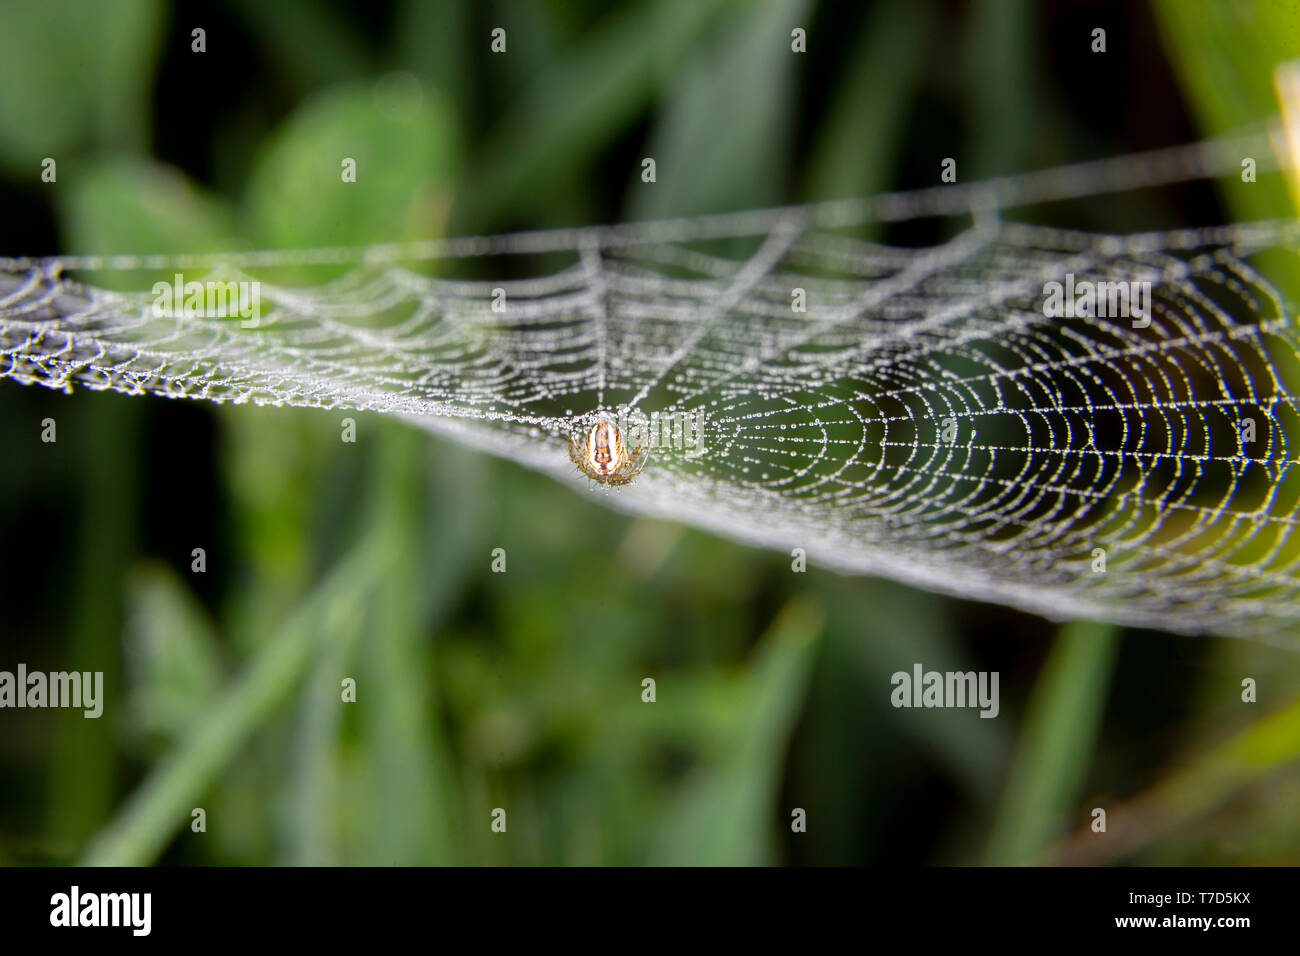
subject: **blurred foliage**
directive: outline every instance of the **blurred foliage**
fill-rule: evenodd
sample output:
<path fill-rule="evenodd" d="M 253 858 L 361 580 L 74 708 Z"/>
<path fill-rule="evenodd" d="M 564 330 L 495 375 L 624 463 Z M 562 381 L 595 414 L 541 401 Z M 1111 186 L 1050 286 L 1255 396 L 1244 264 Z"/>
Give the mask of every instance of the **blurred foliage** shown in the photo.
<path fill-rule="evenodd" d="M 1164 861 L 1248 863 L 1300 860 L 1296 816 L 1270 810 L 1269 793 L 1297 795 L 1296 656 L 1267 646 L 1046 622 L 874 581 L 845 579 L 663 522 L 627 517 L 543 478 L 373 416 L 357 415 L 357 443 L 340 442 L 340 414 L 261 408 L 213 408 L 82 393 L 72 397 L 5 387 L 0 436 L 15 453 L 0 471 L 4 531 L 36 549 L 31 566 L 10 571 L 6 603 L 20 608 L 3 657 L 37 668 L 104 669 L 110 698 L 104 719 L 9 713 L 0 755 L 0 860 L 7 862 L 376 864 Z M 1139 149 L 1097 112 L 1072 113 L 1066 92 L 1095 21 L 1155 75 L 1153 24 L 1134 5 L 1104 4 L 1085 17 L 1024 2 L 818 4 L 810 0 L 633 0 L 624 4 L 405 0 L 377 9 L 301 1 L 164 8 L 146 1 L 5 3 L 0 41 L 0 160 L 16 200 L 55 216 L 64 251 L 108 253 L 352 243 L 616 217 L 673 215 L 851 194 L 932 181 L 940 157 L 956 151 L 966 175 L 1012 172 L 1072 157 L 1079 142 Z M 1255 48 L 1217 41 L 1212 3 L 1160 3 L 1171 60 L 1209 131 L 1263 105 L 1265 69 L 1296 36 L 1294 14 L 1269 8 Z M 891 709 L 889 675 L 920 662 L 928 669 L 1000 671 L 1003 713 Z M 59 184 L 31 200 L 34 172 L 45 155 L 59 158 Z M 1125 90 L 1094 76 L 1088 91 L 1122 116 Z M 1087 833 L 1089 807 L 1113 807 L 1114 840 Z M 635 176 L 640 155 L 656 155 L 660 182 L 648 189 Z M 57 416 L 59 444 L 38 445 L 34 423 Z M 791 27 L 808 28 L 810 53 L 788 54 Z M 508 54 L 488 53 L 490 28 L 508 26 Z M 1260 704 L 1240 704 L 1241 677 L 1259 680 Z M 358 183 L 340 185 L 339 156 L 357 159 Z M 207 27 L 208 54 L 189 53 L 194 25 Z M 508 573 L 490 573 L 493 548 L 506 549 Z M 808 811 L 808 833 L 789 831 L 794 808 Z M 189 830 L 193 808 L 207 811 L 207 833 Z M 192 548 L 206 548 L 208 571 L 191 571 Z M 343 679 L 356 679 L 356 704 L 340 703 Z M 1274 198 L 1233 215 L 1277 214 Z M 489 828 L 496 807 L 508 811 L 506 835 Z M 657 682 L 654 704 L 641 701 L 645 677 Z"/>
<path fill-rule="evenodd" d="M 89 150 L 118 149 L 141 151 L 148 147 L 150 88 L 163 34 L 162 6 L 155 0 L 115 0 L 111 3 L 89 3 L 82 0 L 45 0 L 38 4 L 10 2 L 3 5 L 4 30 L 0 30 L 0 159 L 15 175 L 26 176 L 45 157 L 64 157 Z"/>

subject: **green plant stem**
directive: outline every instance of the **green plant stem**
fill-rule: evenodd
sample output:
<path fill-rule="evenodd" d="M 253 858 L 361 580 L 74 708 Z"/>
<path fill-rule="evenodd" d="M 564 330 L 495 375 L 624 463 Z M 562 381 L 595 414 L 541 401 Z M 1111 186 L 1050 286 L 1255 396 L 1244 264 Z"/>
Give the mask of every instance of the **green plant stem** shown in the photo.
<path fill-rule="evenodd" d="M 988 844 L 987 863 L 994 865 L 1019 865 L 1033 862 L 1065 826 L 1076 803 L 1096 740 L 1118 645 L 1118 633 L 1115 627 L 1087 621 L 1066 625 L 1054 645 L 1032 695 L 1001 808 Z"/>
<path fill-rule="evenodd" d="M 1227 740 L 1192 759 L 1137 796 L 1108 810 L 1106 832 L 1095 832 L 1085 826 L 1055 848 L 1047 859 L 1057 865 L 1098 865 L 1128 857 L 1220 807 L 1240 791 L 1300 762 L 1300 698 L 1280 710 L 1260 719 Z"/>
<path fill-rule="evenodd" d="M 210 720 L 197 727 L 177 750 L 160 762 L 108 826 L 86 848 L 80 865 L 99 866 L 144 865 L 156 859 L 227 765 L 266 716 L 284 701 L 303 675 L 314 647 L 337 629 L 329 625 L 360 614 L 367 589 L 373 585 L 369 574 L 376 565 L 367 545 L 353 551 L 319 586 L 279 635 L 263 647 L 240 678 L 217 705 Z"/>

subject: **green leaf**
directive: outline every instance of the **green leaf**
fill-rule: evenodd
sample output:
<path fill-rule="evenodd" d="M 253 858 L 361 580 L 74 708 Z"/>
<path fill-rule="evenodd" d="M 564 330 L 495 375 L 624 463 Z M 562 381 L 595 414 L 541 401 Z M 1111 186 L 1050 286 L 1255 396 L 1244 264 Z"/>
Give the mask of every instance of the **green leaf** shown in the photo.
<path fill-rule="evenodd" d="M 332 6 L 307 0 L 279 0 L 271 4 L 258 0 L 233 0 L 232 6 L 264 49 L 267 61 L 301 93 L 321 85 L 369 73 L 368 55 L 355 30 Z"/>
<path fill-rule="evenodd" d="M 140 435 L 139 412 L 129 398 L 124 405 L 119 396 L 100 396 L 74 417 L 79 424 L 79 494 L 72 504 L 79 516 L 74 544 L 76 559 L 69 599 L 70 610 L 65 655 L 70 669 L 104 673 L 104 688 L 110 699 L 121 678 L 120 628 L 123 617 L 122 580 L 113 570 L 127 567 L 134 553 L 138 517 L 136 495 L 122 491 L 135 487 L 139 479 Z M 57 842 L 79 846 L 111 813 L 118 753 L 113 724 L 107 719 L 86 720 L 78 710 L 60 712 L 45 806 L 49 835 Z"/>
<path fill-rule="evenodd" d="M 824 122 L 820 125 L 805 175 L 805 193 L 811 200 L 871 195 L 889 186 L 911 102 L 926 77 L 926 53 L 933 41 L 934 14 L 929 0 L 908 3 L 879 5 L 867 22 L 856 56 L 852 57 Z"/>
<path fill-rule="evenodd" d="M 6 3 L 3 28 L 0 32 L 0 159 L 15 173 L 37 181 L 43 157 L 53 157 L 60 165 L 60 182 L 65 182 L 62 164 L 80 150 L 92 146 L 143 151 L 147 145 L 150 95 L 162 23 L 162 12 L 157 0 L 117 0 L 111 3 L 92 0 L 43 0 L 39 3 Z"/>
<path fill-rule="evenodd" d="M 992 865 L 1014 865 L 1034 862 L 1049 843 L 1070 824 L 1098 735 L 1118 644 L 1118 632 L 1114 626 L 1088 622 L 1068 624 L 1057 639 L 1035 687 L 1023 723 L 1022 734 L 1010 772 L 1001 809 L 989 840 L 987 862 Z"/>
<path fill-rule="evenodd" d="M 222 682 L 222 669 L 216 636 L 201 607 L 178 577 L 165 565 L 149 564 L 138 567 L 130 577 L 124 643 L 127 661 L 128 703 L 136 731 L 172 743 L 205 717 Z"/>
<path fill-rule="evenodd" d="M 278 826 L 284 848 L 282 864 L 305 866 L 335 866 L 345 862 L 343 839 L 344 808 L 341 737 L 344 712 L 341 696 L 343 675 L 352 675 L 356 649 L 364 633 L 364 618 L 359 614 L 336 627 L 331 637 L 315 650 L 311 668 L 301 690 L 295 722 L 294 744 L 288 752 L 288 804 L 281 810 Z"/>
<path fill-rule="evenodd" d="M 266 643 L 244 671 L 211 707 L 207 719 L 193 727 L 179 746 L 157 764 L 116 815 L 85 850 L 80 864 L 119 866 L 146 864 L 155 861 L 171 837 L 190 820 L 190 814 L 253 734 L 296 688 L 315 650 L 327 645 L 361 613 L 363 595 L 371 584 L 377 556 L 370 549 L 358 548 L 319 584 L 311 596 L 275 637 Z"/>
<path fill-rule="evenodd" d="M 973 23 L 966 40 L 971 81 L 967 87 L 968 142 L 965 150 L 966 158 L 958 165 L 963 179 L 993 177 L 1028 167 L 1032 160 L 1031 149 L 1042 132 L 1043 119 L 1036 108 L 1038 88 L 1035 64 L 1035 4 L 1022 0 L 981 0 L 973 5 Z"/>
<path fill-rule="evenodd" d="M 1224 741 L 1191 754 L 1161 780 L 1133 798 L 1108 811 L 1106 834 L 1096 834 L 1085 828 L 1055 849 L 1051 862 L 1066 865 L 1093 865 L 1124 859 L 1145 848 L 1167 841 L 1170 835 L 1227 803 L 1233 796 L 1288 769 L 1294 771 L 1300 763 L 1300 698 L 1251 724 Z"/>
<path fill-rule="evenodd" d="M 789 816 L 776 806 L 783 755 L 801 708 L 817 641 L 823 626 L 821 607 L 798 598 L 785 607 L 763 639 L 744 682 L 745 702 L 735 713 L 734 732 L 688 780 L 671 809 L 651 853 L 652 863 L 671 865 L 756 865 L 770 862 L 773 855 L 773 837 L 778 827 L 789 824 Z M 667 688 L 661 686 L 658 693 L 665 699 Z M 658 707 L 672 706 L 662 699 Z"/>
<path fill-rule="evenodd" d="M 450 184 L 459 151 L 451 115 L 439 99 L 411 75 L 395 75 L 374 84 L 354 84 L 333 88 L 312 97 L 271 137 L 258 158 L 245 201 L 254 237 L 259 244 L 275 248 L 356 244 L 439 235 L 450 200 Z M 348 162 L 355 163 L 355 182 L 344 181 Z"/>
<path fill-rule="evenodd" d="M 60 215 L 68 249 L 73 254 L 153 253 L 218 251 L 236 245 L 233 217 L 228 203 L 203 191 L 173 167 L 136 157 L 121 155 L 86 163 L 58 195 Z"/>
<path fill-rule="evenodd" d="M 440 728 L 430 636 L 468 576 L 464 559 L 475 497 L 473 489 L 459 484 L 446 465 L 428 467 L 421 454 L 428 440 L 409 429 L 391 424 L 381 435 L 373 466 L 375 502 L 372 529 L 382 561 L 379 584 L 372 596 L 365 653 L 359 664 L 362 686 L 371 689 L 358 703 L 364 746 L 365 820 L 358 862 L 374 865 L 421 865 L 460 862 L 463 817 L 447 745 Z M 418 520 L 426 511 L 421 492 L 428 472 L 432 471 L 442 492 L 428 503 L 433 515 L 428 523 Z M 426 538 L 434 539 L 432 551 L 425 551 Z"/>
<path fill-rule="evenodd" d="M 457 223 L 476 231 L 489 229 L 507 215 L 516 216 L 546 208 L 560 187 L 575 180 L 602 147 L 616 139 L 634 120 L 688 50 L 725 9 L 733 6 L 732 0 L 645 0 L 612 13 L 556 60 L 556 65 L 524 92 L 516 106 L 502 118 L 477 154 L 476 173 L 465 196 L 458 198 Z"/>
<path fill-rule="evenodd" d="M 921 592 L 878 581 L 845 581 L 835 578 L 824 587 L 835 643 L 847 646 L 838 655 L 853 658 L 866 684 L 858 683 L 859 694 L 880 694 L 884 732 L 918 747 L 981 801 L 992 800 L 1009 757 L 1010 741 L 1005 725 L 1008 714 L 1004 706 L 1001 719 L 983 719 L 978 714 L 885 707 L 891 676 L 898 671 L 908 672 L 919 661 L 926 670 L 965 671 L 970 669 L 954 627 L 951 607 Z M 838 733 L 838 728 L 827 727 L 827 733 Z"/>
<path fill-rule="evenodd" d="M 476 87 L 472 70 L 476 51 L 471 50 L 474 0 L 440 0 L 436 4 L 423 0 L 400 0 L 395 19 L 395 61 L 403 69 L 409 70 L 453 104 L 464 122 L 474 115 Z M 479 36 L 480 42 L 487 44 L 487 36 Z"/>
<path fill-rule="evenodd" d="M 1234 131 L 1274 116 L 1279 111 L 1273 73 L 1279 63 L 1300 57 L 1300 7 L 1271 0 L 1239 0 L 1230 4 L 1214 0 L 1158 0 L 1154 7 L 1174 67 L 1206 136 Z M 1282 181 L 1261 175 L 1256 183 L 1226 181 L 1221 184 L 1236 216 L 1248 219 L 1267 219 L 1294 213 Z"/>
<path fill-rule="evenodd" d="M 642 183 L 640 166 L 629 172 L 632 199 L 628 219 L 647 219 L 778 204 L 794 131 L 795 83 L 802 55 L 791 52 L 791 25 L 804 22 L 808 0 L 781 0 L 743 11 L 719 29 L 717 42 L 698 48 L 677 73 L 666 102 L 659 113 L 645 154 L 656 159 L 656 183 Z"/>

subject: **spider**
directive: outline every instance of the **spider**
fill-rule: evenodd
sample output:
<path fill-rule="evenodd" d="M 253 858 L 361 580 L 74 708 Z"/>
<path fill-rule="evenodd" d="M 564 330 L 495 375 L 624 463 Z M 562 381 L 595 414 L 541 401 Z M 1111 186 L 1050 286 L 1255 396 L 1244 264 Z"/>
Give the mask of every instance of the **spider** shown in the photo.
<path fill-rule="evenodd" d="M 606 415 L 600 415 L 592 419 L 589 427 L 583 427 L 585 423 L 576 423 L 570 434 L 569 454 L 571 459 L 581 472 L 594 481 L 611 486 L 627 485 L 640 474 L 648 457 L 648 450 L 643 443 L 641 429 L 631 429 L 634 440 L 630 447 L 623 430 L 613 418 Z"/>

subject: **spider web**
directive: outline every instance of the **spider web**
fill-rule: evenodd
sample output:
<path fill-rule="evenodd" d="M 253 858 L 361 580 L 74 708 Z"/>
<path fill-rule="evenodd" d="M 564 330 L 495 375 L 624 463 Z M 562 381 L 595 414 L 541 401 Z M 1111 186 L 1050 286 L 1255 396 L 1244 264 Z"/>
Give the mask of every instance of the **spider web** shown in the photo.
<path fill-rule="evenodd" d="M 604 498 L 618 508 L 676 519 L 755 545 L 806 552 L 810 561 L 845 572 L 877 575 L 1060 618 L 1092 617 L 1183 632 L 1276 636 L 1300 618 L 1300 536 L 1295 534 L 1298 342 L 1291 308 L 1257 260 L 1296 247 L 1300 226 L 1288 220 L 1125 235 L 1094 234 L 1006 220 L 1008 209 L 1239 172 L 1241 155 L 1268 156 L 1264 142 L 1226 140 L 982 182 L 805 206 L 626 225 L 372 246 L 191 256 L 127 256 L 0 260 L 0 377 L 68 390 L 74 385 L 137 394 L 389 413 L 597 491 L 567 459 L 572 423 L 596 410 L 642 412 L 686 430 L 662 435 L 640 477 Z M 259 281 L 263 311 L 255 329 L 236 318 L 155 314 L 151 281 L 175 272 L 192 281 Z M 1045 315 L 1046 282 L 1150 282 L 1148 325 L 1094 310 L 1070 319 Z M 921 248 L 872 242 L 870 228 L 921 220 L 947 222 L 950 238 Z"/>

